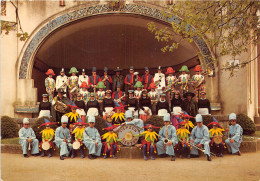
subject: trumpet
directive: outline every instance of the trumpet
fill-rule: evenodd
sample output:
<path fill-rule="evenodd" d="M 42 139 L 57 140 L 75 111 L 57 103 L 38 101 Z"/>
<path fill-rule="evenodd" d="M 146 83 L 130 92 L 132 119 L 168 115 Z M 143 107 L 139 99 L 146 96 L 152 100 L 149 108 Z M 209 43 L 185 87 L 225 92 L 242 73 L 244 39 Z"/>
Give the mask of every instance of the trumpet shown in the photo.
<path fill-rule="evenodd" d="M 201 148 L 200 148 L 193 143 L 192 142 L 188 142 L 189 145 L 203 152 L 204 154 L 205 150 Z M 216 156 L 214 153 L 210 152 L 211 157 L 212 156 Z"/>

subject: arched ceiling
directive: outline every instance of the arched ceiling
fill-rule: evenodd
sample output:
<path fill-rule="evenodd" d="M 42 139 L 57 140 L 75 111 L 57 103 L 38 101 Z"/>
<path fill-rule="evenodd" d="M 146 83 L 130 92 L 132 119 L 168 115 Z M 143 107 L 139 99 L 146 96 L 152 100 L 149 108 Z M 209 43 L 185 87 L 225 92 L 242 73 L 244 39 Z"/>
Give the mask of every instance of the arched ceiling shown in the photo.
<path fill-rule="evenodd" d="M 147 66 L 153 68 L 159 65 L 168 66 L 180 64 L 195 57 L 196 57 L 197 51 L 196 46 L 187 42 L 183 42 L 173 53 L 162 53 L 160 49 L 166 44 L 157 41 L 152 33 L 147 30 L 147 23 L 155 20 L 153 19 L 139 15 L 121 14 L 108 14 L 95 16 L 76 22 L 60 29 L 49 36 L 39 49 L 36 55 L 36 59 L 38 59 L 45 63 L 50 67 L 59 68 L 63 67 L 68 68 L 74 66 L 81 70 L 83 68 L 88 69 L 96 65 L 97 69 L 103 69 L 106 65 L 109 69 L 113 69 L 118 66 L 127 70 L 131 64 L 132 65 L 139 69 Z M 167 23 L 161 22 L 156 20 L 156 24 L 160 27 L 165 27 Z M 176 41 L 179 37 L 175 37 Z"/>

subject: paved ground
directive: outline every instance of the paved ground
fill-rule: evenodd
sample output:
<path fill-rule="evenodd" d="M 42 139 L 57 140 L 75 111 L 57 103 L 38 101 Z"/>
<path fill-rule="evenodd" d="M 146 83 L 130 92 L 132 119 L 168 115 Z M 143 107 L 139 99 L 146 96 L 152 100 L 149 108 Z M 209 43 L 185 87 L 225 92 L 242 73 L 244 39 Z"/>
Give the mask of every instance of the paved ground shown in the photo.
<path fill-rule="evenodd" d="M 260 181 L 260 152 L 255 153 L 247 153 L 240 156 L 227 155 L 223 158 L 213 158 L 213 162 L 209 162 L 203 157 L 189 160 L 187 159 L 178 159 L 174 162 L 169 161 L 170 158 L 158 158 L 154 160 L 145 161 L 141 159 L 116 159 L 118 160 L 110 159 L 105 160 L 101 158 L 94 160 L 76 158 L 72 160 L 73 159 L 68 158 L 61 162 L 58 157 L 48 158 L 33 157 L 27 158 L 23 158 L 23 156 L 18 154 L 13 154 L 1 153 L 1 177 L 3 181 L 27 181 L 31 180 L 48 181 L 66 181 L 71 180 L 75 181 L 82 180 L 88 181 L 97 180 L 132 180 L 136 181 L 141 180 L 158 180 L 192 180 L 219 180 L 236 181 L 240 180 L 251 181 Z"/>

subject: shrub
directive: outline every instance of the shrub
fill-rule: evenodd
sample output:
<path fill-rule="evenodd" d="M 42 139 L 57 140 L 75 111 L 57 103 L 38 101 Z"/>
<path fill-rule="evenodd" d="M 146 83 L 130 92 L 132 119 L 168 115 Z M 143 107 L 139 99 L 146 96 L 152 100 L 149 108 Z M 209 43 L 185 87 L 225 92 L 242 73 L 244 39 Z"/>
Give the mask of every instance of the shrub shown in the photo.
<path fill-rule="evenodd" d="M 213 117 L 210 115 L 205 115 L 201 116 L 203 117 L 203 124 L 207 126 L 209 123 L 213 122 Z M 195 126 L 196 126 L 196 125 L 195 124 Z"/>
<path fill-rule="evenodd" d="M 152 116 L 145 121 L 144 123 L 145 125 L 148 124 L 152 124 L 154 126 L 159 127 L 163 127 L 164 126 L 164 122 L 162 118 L 159 116 L 154 115 Z M 158 133 L 160 129 L 156 129 L 154 130 Z"/>
<path fill-rule="evenodd" d="M 1 135 L 2 139 L 7 138 L 11 138 L 18 137 L 19 128 L 18 127 L 17 123 L 11 118 L 7 116 L 2 116 L 1 119 Z"/>
<path fill-rule="evenodd" d="M 101 136 L 107 132 L 108 131 L 104 130 L 102 129 L 108 127 L 104 118 L 103 120 L 103 117 L 97 116 L 95 122 L 95 127 L 98 131 L 100 135 Z"/>
<path fill-rule="evenodd" d="M 254 134 L 256 130 L 256 127 L 254 123 L 247 115 L 243 114 L 238 114 L 237 117 L 237 122 L 243 129 L 243 134 L 248 135 Z"/>

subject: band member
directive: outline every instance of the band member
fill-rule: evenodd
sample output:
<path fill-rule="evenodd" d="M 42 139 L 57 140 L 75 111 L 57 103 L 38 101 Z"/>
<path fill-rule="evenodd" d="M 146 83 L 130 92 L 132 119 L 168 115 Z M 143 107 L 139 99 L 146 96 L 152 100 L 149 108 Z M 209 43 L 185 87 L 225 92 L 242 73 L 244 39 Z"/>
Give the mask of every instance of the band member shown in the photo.
<path fill-rule="evenodd" d="M 185 98 L 183 102 L 182 109 L 186 112 L 191 116 L 195 117 L 198 112 L 198 108 L 197 103 L 194 99 L 193 101 L 193 96 L 194 98 L 195 94 L 191 92 L 186 92 L 188 93 L 185 93 L 183 97 Z"/>
<path fill-rule="evenodd" d="M 120 149 L 118 145 L 117 144 L 118 141 L 121 141 L 121 139 L 118 139 L 117 135 L 113 130 L 118 126 L 114 125 L 106 128 L 103 128 L 108 131 L 108 132 L 102 135 L 102 139 L 107 141 L 103 142 L 104 148 L 104 152 L 103 154 L 105 159 L 110 156 L 111 157 L 113 157 L 115 159 L 119 158 L 116 155 L 116 151 L 117 153 Z"/>
<path fill-rule="evenodd" d="M 156 91 L 158 94 L 159 96 L 162 92 L 162 90 L 165 86 L 165 76 L 162 72 L 162 69 L 160 65 L 158 68 L 158 73 L 155 73 L 154 80 L 155 83 L 157 87 Z"/>
<path fill-rule="evenodd" d="M 50 119 L 51 115 L 51 104 L 48 100 L 48 94 L 43 94 L 42 97 L 43 95 L 43 100 L 44 101 L 40 102 L 39 107 L 39 114 L 38 118 L 45 117 L 49 117 Z"/>
<path fill-rule="evenodd" d="M 150 92 L 148 92 L 148 96 L 150 97 L 151 101 L 152 114 L 155 115 L 156 113 L 156 106 L 159 99 L 159 95 L 158 94 L 155 90 L 157 88 L 154 82 L 152 82 L 149 87 L 148 89 L 150 89 Z"/>
<path fill-rule="evenodd" d="M 164 121 L 164 125 L 160 131 L 159 134 L 159 140 L 156 144 L 157 152 L 158 150 L 158 155 L 166 154 L 171 156 L 171 161 L 175 161 L 175 158 L 174 147 L 178 142 L 176 132 L 176 130 L 174 126 L 170 125 L 170 114 L 166 114 L 163 119 Z"/>
<path fill-rule="evenodd" d="M 144 136 L 144 138 L 142 142 L 141 148 L 143 152 L 144 160 L 148 160 L 148 157 L 147 159 L 146 154 L 149 155 L 151 160 L 155 160 L 153 153 L 156 153 L 155 141 L 157 140 L 156 135 L 157 137 L 159 136 L 154 130 L 155 128 L 159 128 L 160 127 L 156 127 L 150 124 L 144 127 L 144 128 L 148 130 L 143 132 L 143 133 L 136 135 L 133 136 L 137 137 Z"/>
<path fill-rule="evenodd" d="M 236 122 L 236 115 L 235 113 L 231 113 L 229 116 L 229 120 L 231 124 L 231 126 L 229 128 L 229 132 L 228 139 L 225 140 L 225 142 L 229 152 L 235 155 L 237 155 L 241 156 L 241 152 L 240 152 L 239 148 L 242 142 L 242 137 L 243 131 L 242 127 L 238 124 Z"/>
<path fill-rule="evenodd" d="M 68 86 L 69 90 L 69 94 L 70 100 L 74 101 L 76 100 L 76 96 L 77 92 L 76 90 L 78 87 L 78 77 L 76 75 L 78 72 L 76 68 L 74 67 L 72 67 L 69 72 L 69 74 L 71 74 L 70 78 L 69 76 Z"/>
<path fill-rule="evenodd" d="M 149 89 L 150 84 L 154 81 L 153 78 L 153 76 L 149 74 L 149 68 L 147 67 L 145 67 L 145 76 L 144 74 L 141 78 L 141 81 L 144 86 L 145 89 Z"/>
<path fill-rule="evenodd" d="M 125 85 L 125 92 L 127 93 L 129 89 L 133 90 L 134 88 L 135 83 L 140 80 L 139 76 L 138 75 L 134 75 L 134 68 L 132 65 L 129 70 L 129 74 L 127 74 L 124 81 Z"/>
<path fill-rule="evenodd" d="M 30 150 L 32 155 L 37 156 L 39 153 L 39 143 L 38 138 L 37 140 L 34 132 L 33 129 L 29 127 L 29 120 L 28 118 L 24 118 L 23 121 L 23 126 L 19 131 L 19 144 L 21 145 L 24 157 L 28 158 L 29 157 L 27 153 L 27 149 Z"/>
<path fill-rule="evenodd" d="M 106 121 L 111 122 L 112 122 L 112 118 L 111 118 L 114 113 L 113 108 L 114 110 L 115 104 L 111 96 L 111 90 L 106 90 L 106 95 L 103 101 L 103 117 Z"/>
<path fill-rule="evenodd" d="M 133 116 L 136 118 L 138 118 L 138 112 L 139 106 L 138 101 L 134 96 L 134 90 L 129 90 L 128 92 L 128 96 L 125 101 L 126 108 L 124 109 L 132 111 Z"/>
<path fill-rule="evenodd" d="M 189 130 L 190 131 L 194 128 L 194 124 L 190 121 L 191 118 L 195 118 L 187 114 L 181 113 L 180 112 L 181 115 L 181 119 L 182 117 L 184 124 L 185 122 L 185 128 Z"/>
<path fill-rule="evenodd" d="M 206 89 L 205 84 L 205 79 L 203 75 L 201 75 L 201 72 L 203 72 L 203 70 L 200 65 L 196 65 L 194 69 L 194 70 L 196 73 L 196 74 L 192 76 L 191 83 L 193 85 L 194 89 L 195 96 L 195 100 L 198 101 L 200 94 L 203 90 L 203 92 L 207 91 L 204 89 Z"/>
<path fill-rule="evenodd" d="M 145 130 L 143 129 L 144 125 L 143 120 L 139 119 L 133 119 L 133 115 L 131 110 L 127 110 L 125 113 L 125 118 L 126 122 L 121 125 L 127 124 L 126 125 L 132 124 L 140 128 L 140 133 L 141 133 Z"/>
<path fill-rule="evenodd" d="M 72 135 L 74 136 L 75 140 L 73 142 L 73 144 L 75 144 L 74 142 L 79 142 L 80 146 L 79 148 L 81 155 L 82 160 L 85 156 L 84 153 L 83 149 L 84 151 L 83 138 L 83 133 L 85 129 L 84 125 L 86 125 L 86 123 L 85 123 L 79 118 L 77 122 L 78 123 L 74 123 L 72 124 L 78 126 L 73 130 Z M 73 147 L 72 145 L 72 151 L 71 158 L 73 159 L 75 157 L 75 153 L 76 151 Z"/>
<path fill-rule="evenodd" d="M 203 119 L 201 115 L 199 114 L 196 115 L 196 120 L 197 126 L 194 127 L 191 133 L 190 139 L 190 143 L 194 144 L 195 146 L 192 145 L 191 154 L 191 158 L 199 157 L 198 151 L 197 148 L 200 148 L 201 150 L 203 145 L 204 147 L 204 153 L 207 157 L 207 160 L 210 161 L 211 161 L 210 152 L 209 142 L 210 143 L 209 131 L 207 127 L 208 126 L 203 125 Z M 197 147 L 196 149 L 195 147 L 196 146 Z"/>
<path fill-rule="evenodd" d="M 98 102 L 102 104 L 103 100 L 105 97 L 105 91 L 104 91 L 106 87 L 104 83 L 104 82 L 101 81 L 100 83 L 99 81 L 96 87 L 98 90 L 96 95 L 97 97 Z"/>
<path fill-rule="evenodd" d="M 65 74 L 64 68 L 62 68 L 60 72 L 60 76 L 59 74 L 56 78 L 56 90 L 57 92 L 59 88 L 63 89 L 63 90 L 66 94 L 67 90 L 68 82 L 68 78 Z"/>
<path fill-rule="evenodd" d="M 45 84 L 47 94 L 48 92 L 49 98 L 49 102 L 52 102 L 54 96 L 55 84 L 55 80 L 51 77 L 55 76 L 54 71 L 52 69 L 48 69 L 48 72 L 47 70 L 46 75 L 48 75 L 48 76 L 45 80 Z"/>
<path fill-rule="evenodd" d="M 113 75 L 112 79 L 113 81 L 113 86 L 112 91 L 115 92 L 117 88 L 117 85 L 120 85 L 120 90 L 124 91 L 123 90 L 124 86 L 124 77 L 125 76 L 121 75 L 122 68 L 121 70 L 118 66 L 114 71 L 116 72 L 116 75 Z"/>
<path fill-rule="evenodd" d="M 106 90 L 111 90 L 113 81 L 112 80 L 111 76 L 107 74 L 108 70 L 108 68 L 106 67 L 104 67 L 104 75 L 103 76 L 99 78 L 99 82 L 100 81 L 104 82 L 104 84 L 106 87 L 105 91 Z"/>
<path fill-rule="evenodd" d="M 160 97 L 160 99 L 157 104 L 156 109 L 156 114 L 161 117 L 163 117 L 167 114 L 170 113 L 169 103 L 166 101 L 166 94 L 162 93 Z"/>
<path fill-rule="evenodd" d="M 122 106 L 124 104 L 124 100 L 125 94 L 126 93 L 122 92 L 120 87 L 121 87 L 120 83 L 118 83 L 117 86 L 117 88 L 115 92 L 113 92 L 112 97 L 112 99 L 114 99 L 116 105 L 118 106 Z"/>
<path fill-rule="evenodd" d="M 61 123 L 62 125 L 56 129 L 55 134 L 55 138 L 54 142 L 56 146 L 60 149 L 60 160 L 64 160 L 64 156 L 69 156 L 70 150 L 72 149 L 71 142 L 71 137 L 69 129 L 67 127 L 68 121 L 68 117 L 64 115 L 61 119 Z"/>
<path fill-rule="evenodd" d="M 125 122 L 124 106 L 119 106 L 121 107 L 115 107 L 114 110 L 115 112 L 111 118 L 112 120 L 112 124 L 115 125 L 119 125 Z"/>
<path fill-rule="evenodd" d="M 99 101 L 95 100 L 95 95 L 96 94 L 92 93 L 90 94 L 90 98 L 88 102 L 87 101 L 86 109 L 87 117 L 92 116 L 96 116 L 101 115 L 100 107 L 98 102 Z"/>
<path fill-rule="evenodd" d="M 180 92 L 182 98 L 184 94 L 189 91 L 189 87 L 190 75 L 186 73 L 190 72 L 189 71 L 187 66 L 185 65 L 183 65 L 179 71 L 180 73 L 181 71 L 181 75 L 178 78 L 178 83 L 180 86 Z"/>
<path fill-rule="evenodd" d="M 102 147 L 101 139 L 100 135 L 98 131 L 94 126 L 95 126 L 95 117 L 91 116 L 88 119 L 89 126 L 84 130 L 83 134 L 84 140 L 83 142 L 88 150 L 89 150 L 89 153 L 88 158 L 90 159 L 94 159 L 98 157 L 96 156 L 100 156 Z"/>
<path fill-rule="evenodd" d="M 143 120 L 144 121 L 145 121 L 152 115 L 151 108 L 151 100 L 148 96 L 147 94 L 147 90 L 145 88 L 142 92 L 141 98 L 139 100 L 139 109 L 140 107 L 139 114 L 139 118 Z"/>
<path fill-rule="evenodd" d="M 144 86 L 143 86 L 141 81 L 137 81 L 135 85 L 134 84 L 134 88 L 136 88 L 136 91 L 135 89 L 134 94 L 135 98 L 140 99 L 140 98 L 142 94 L 142 90 Z"/>
<path fill-rule="evenodd" d="M 166 78 L 166 85 L 167 85 L 166 87 L 168 91 L 167 92 L 168 101 L 170 104 L 171 99 L 172 100 L 174 92 L 175 92 L 175 85 L 177 84 L 178 80 L 175 75 L 174 77 L 173 74 L 174 73 L 176 72 L 171 68 L 173 67 L 168 67 L 167 70 L 168 71 L 164 74 L 169 75 Z"/>
<path fill-rule="evenodd" d="M 224 145 L 222 141 L 223 134 L 222 133 L 224 130 L 219 124 L 218 122 L 212 122 L 206 126 L 208 126 L 208 127 L 212 125 L 212 127 L 209 131 L 209 133 L 211 140 L 211 145 L 213 148 L 217 153 L 217 157 L 223 157 L 223 153 Z M 221 142 L 220 143 L 216 143 L 214 140 L 215 137 L 217 137 L 221 138 Z"/>
<path fill-rule="evenodd" d="M 71 111 L 72 112 L 70 112 L 66 114 L 65 114 L 68 118 L 68 122 L 67 127 L 71 132 L 72 126 L 73 128 L 73 123 L 76 123 L 78 119 L 80 116 L 77 112 L 76 110 L 80 108 L 76 107 L 78 106 L 66 105 L 70 107 Z"/>
<path fill-rule="evenodd" d="M 182 101 L 183 102 L 180 96 L 180 92 L 178 91 L 179 90 L 175 91 L 173 98 L 171 101 L 172 112 L 174 112 L 174 107 L 179 107 L 181 110 L 182 105 Z"/>
<path fill-rule="evenodd" d="M 96 87 L 99 81 L 100 77 L 100 76 L 96 74 L 96 67 L 93 67 L 92 70 L 92 74 L 93 75 L 89 76 L 89 80 L 88 85 L 91 86 L 92 89 L 89 91 L 92 92 L 92 91 L 96 92 Z"/>
<path fill-rule="evenodd" d="M 44 157 L 45 155 L 45 151 L 42 147 L 43 143 L 48 142 L 48 143 L 50 146 L 51 147 L 47 150 L 46 151 L 46 155 L 47 153 L 49 158 L 52 157 L 52 151 L 54 148 L 53 140 L 54 140 L 55 131 L 51 128 L 49 127 L 52 125 L 57 124 L 56 122 L 52 122 L 52 123 L 48 120 L 44 118 L 45 123 L 43 123 L 43 124 L 39 126 L 39 128 L 43 126 L 46 126 L 46 128 L 40 132 L 42 135 L 42 142 L 40 144 L 40 149 L 42 149 L 42 152 L 41 157 Z"/>
<path fill-rule="evenodd" d="M 76 109 L 76 111 L 79 115 L 81 119 L 85 124 L 86 120 L 86 116 L 85 107 L 85 103 L 82 99 L 82 95 L 83 94 L 79 93 L 77 95 L 77 100 L 75 101 L 76 107 L 77 105 L 78 109 Z"/>
<path fill-rule="evenodd" d="M 89 80 L 89 77 L 86 75 L 85 70 L 86 69 L 82 69 L 82 75 L 79 75 L 78 84 L 79 87 L 81 87 L 82 83 L 85 82 L 88 84 Z"/>
<path fill-rule="evenodd" d="M 82 94 L 82 98 L 85 104 L 88 102 L 90 96 L 90 92 L 87 90 L 89 87 L 86 82 L 83 82 L 80 87 L 81 88 L 80 93 Z"/>
<path fill-rule="evenodd" d="M 179 141 L 177 146 L 177 150 L 179 150 L 179 154 L 180 158 L 183 158 L 183 155 L 186 154 L 187 154 L 187 158 L 190 159 L 190 148 L 191 150 L 189 143 L 189 137 L 190 133 L 188 129 L 185 128 L 185 124 L 187 123 L 184 122 L 182 122 L 178 124 L 181 126 L 177 131 L 176 130 L 178 141 Z"/>
<path fill-rule="evenodd" d="M 180 119 L 180 115 L 182 112 L 182 99 L 181 99 L 179 90 L 176 90 L 173 96 L 173 99 L 171 101 L 171 109 L 172 113 L 171 120 L 172 124 L 177 128 L 178 127 L 178 123 L 182 121 Z"/>
<path fill-rule="evenodd" d="M 200 100 L 199 98 L 198 103 L 198 110 L 199 114 L 203 114 L 208 115 L 206 114 L 211 114 L 211 109 L 210 102 L 207 98 L 206 100 L 206 92 L 202 91 L 201 91 L 200 95 L 201 94 Z"/>

